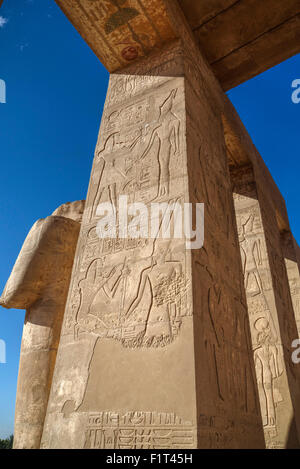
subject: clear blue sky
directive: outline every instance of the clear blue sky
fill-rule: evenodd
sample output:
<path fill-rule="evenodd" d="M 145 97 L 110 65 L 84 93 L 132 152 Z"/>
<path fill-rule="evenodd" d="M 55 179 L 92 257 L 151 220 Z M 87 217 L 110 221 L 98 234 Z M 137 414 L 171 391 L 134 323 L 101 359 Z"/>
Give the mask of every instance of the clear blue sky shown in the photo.
<path fill-rule="evenodd" d="M 108 74 L 101 64 L 52 0 L 4 0 L 0 15 L 8 20 L 6 24 L 0 19 L 0 79 L 5 79 L 7 86 L 7 104 L 0 104 L 1 205 L 0 218 L 0 244 L 1 248 L 0 287 L 2 291 L 26 235 L 36 219 L 47 216 L 60 204 L 69 201 L 85 198 L 108 79 Z M 297 56 L 231 91 L 229 95 L 286 200 L 292 228 L 296 237 L 300 242 L 299 197 L 299 156 L 300 104 L 296 105 L 291 102 L 291 82 L 300 76 L 300 57 Z M 0 439 L 13 432 L 14 409 L 19 353 L 24 315 L 24 311 L 0 309 L 0 338 L 7 342 L 7 364 L 0 364 Z"/>

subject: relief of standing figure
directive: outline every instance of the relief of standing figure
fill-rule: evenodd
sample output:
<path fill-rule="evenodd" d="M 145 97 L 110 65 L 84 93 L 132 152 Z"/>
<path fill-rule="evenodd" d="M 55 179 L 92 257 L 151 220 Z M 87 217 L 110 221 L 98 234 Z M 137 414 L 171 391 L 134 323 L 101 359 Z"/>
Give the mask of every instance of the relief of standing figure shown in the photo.
<path fill-rule="evenodd" d="M 177 155 L 179 151 L 179 136 L 180 120 L 172 111 L 175 98 L 177 93 L 177 89 L 173 89 L 169 95 L 160 107 L 160 111 L 159 115 L 158 124 L 153 130 L 148 141 L 148 143 L 141 157 L 141 161 L 146 157 L 156 141 L 158 142 L 159 179 L 159 184 L 158 197 L 164 197 L 169 195 L 169 187 L 170 173 L 169 169 L 170 163 L 170 159 L 172 155 Z"/>
<path fill-rule="evenodd" d="M 276 426 L 276 404 L 282 401 L 282 397 L 278 389 L 275 385 L 275 379 L 280 377 L 283 372 L 282 366 L 275 340 L 272 334 L 269 322 L 266 318 L 259 318 L 255 323 L 254 327 L 258 332 L 258 336 L 257 340 L 258 346 L 254 352 L 254 357 L 258 386 L 263 422 L 263 426 Z"/>

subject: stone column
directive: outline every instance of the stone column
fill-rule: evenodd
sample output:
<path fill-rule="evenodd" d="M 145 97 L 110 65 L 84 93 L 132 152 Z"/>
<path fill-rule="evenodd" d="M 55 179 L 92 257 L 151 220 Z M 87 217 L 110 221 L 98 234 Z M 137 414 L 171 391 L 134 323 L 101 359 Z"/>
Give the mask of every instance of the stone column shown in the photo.
<path fill-rule="evenodd" d="M 266 444 L 268 448 L 280 448 L 299 447 L 299 425 L 300 421 L 299 404 L 299 367 L 292 364 L 292 342 L 297 336 L 296 324 L 290 295 L 287 274 L 281 248 L 280 234 L 277 222 L 275 209 L 265 187 L 256 184 L 252 166 L 232 170 L 233 190 L 239 237 L 252 340 L 255 365 Z"/>
<path fill-rule="evenodd" d="M 292 234 L 290 231 L 285 231 L 281 233 L 281 239 L 283 254 L 285 261 L 289 283 L 291 296 L 297 325 L 298 335 L 300 338 L 300 281 L 299 266 L 296 253 L 297 246 Z"/>
<path fill-rule="evenodd" d="M 300 249 L 299 245 L 295 239 L 296 238 L 293 238 L 294 244 L 295 253 L 296 257 L 296 260 L 298 264 L 299 273 L 300 271 Z"/>
<path fill-rule="evenodd" d="M 14 449 L 38 449 L 40 444 L 60 335 L 64 311 L 80 226 L 80 217 L 79 208 L 83 206 L 83 202 L 71 204 L 66 204 L 58 209 L 54 215 L 37 221 L 32 228 L 25 241 L 0 300 L 1 305 L 8 308 L 26 309 L 26 314 L 22 340 L 15 412 Z M 56 213 L 64 214 L 74 219 L 56 215 Z"/>
<path fill-rule="evenodd" d="M 177 41 L 155 54 L 111 77 L 98 140 L 72 278 L 41 446 L 45 448 L 223 448 L 264 447 L 253 361 L 250 351 L 250 336 L 228 166 L 223 134 L 220 104 L 216 96 L 220 88 L 194 45 Z M 165 240 L 157 237 L 99 239 L 96 228 L 99 221 L 98 204 L 109 201 L 115 205 L 114 215 L 121 216 L 118 204 L 120 195 L 127 195 L 128 203 L 143 202 L 149 208 L 151 203 L 178 202 L 205 202 L 205 243 L 202 249 L 188 250 L 184 239 Z"/>

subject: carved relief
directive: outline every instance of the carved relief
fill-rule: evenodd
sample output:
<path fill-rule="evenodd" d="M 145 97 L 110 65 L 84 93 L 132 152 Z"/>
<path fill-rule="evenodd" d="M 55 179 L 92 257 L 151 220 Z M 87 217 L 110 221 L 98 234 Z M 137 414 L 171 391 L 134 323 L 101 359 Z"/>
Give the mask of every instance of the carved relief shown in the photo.
<path fill-rule="evenodd" d="M 254 199 L 253 186 L 248 180 L 249 190 L 240 190 L 244 198 L 235 198 L 237 222 L 244 278 L 248 306 L 256 375 L 261 411 L 267 446 L 271 446 L 278 434 L 278 407 L 283 403 L 284 398 L 281 392 L 282 380 L 284 373 L 284 366 L 282 358 L 282 349 L 276 320 L 273 316 L 274 301 L 272 291 L 273 287 L 270 272 L 270 268 L 261 216 L 258 204 Z M 252 186 L 251 199 L 247 196 Z"/>
<path fill-rule="evenodd" d="M 171 156 L 176 156 L 179 151 L 179 139 L 180 121 L 173 110 L 173 103 L 177 93 L 177 89 L 174 89 L 160 106 L 159 111 L 159 116 L 157 125 L 153 130 L 148 140 L 147 145 L 141 157 L 142 161 L 146 157 L 157 139 L 158 147 L 158 154 L 157 156 L 159 163 L 158 197 L 162 197 L 169 196 L 169 183 L 170 179 L 169 166 Z"/>
<path fill-rule="evenodd" d="M 252 296 L 257 296 L 263 292 L 261 277 L 259 271 L 259 267 L 262 266 L 262 262 L 261 239 L 256 237 L 252 237 L 255 215 L 250 213 L 249 217 L 241 223 L 241 229 L 239 238 L 242 257 L 242 261 L 245 285 L 247 295 Z"/>
<path fill-rule="evenodd" d="M 182 269 L 182 264 L 178 261 L 167 259 L 170 254 L 168 253 L 169 243 L 165 248 L 155 243 L 154 251 L 151 261 L 151 265 L 142 271 L 140 275 L 136 296 L 126 312 L 126 319 L 129 324 L 128 330 L 129 336 L 127 340 L 123 338 L 123 343 L 132 343 L 131 335 L 132 327 L 130 323 L 140 323 L 140 332 L 133 338 L 133 343 L 149 346 L 164 346 L 171 342 L 178 334 L 182 322 L 182 318 L 186 315 L 186 291 L 187 285 L 185 274 Z M 143 299 L 148 295 L 148 301 Z"/>
<path fill-rule="evenodd" d="M 104 145 L 96 151 L 95 168 L 92 178 L 94 182 L 91 191 L 93 201 L 90 211 L 90 222 L 95 218 L 96 208 L 100 202 L 107 201 L 116 204 L 117 194 L 128 195 L 130 202 L 138 201 L 146 203 L 169 196 L 170 184 L 170 158 L 178 158 L 180 154 L 180 119 L 174 111 L 174 103 L 177 93 L 177 89 L 173 89 L 153 111 L 148 98 L 136 105 L 131 105 L 117 111 L 111 111 L 108 117 L 104 119 L 104 129 L 109 131 L 108 137 L 104 137 Z M 151 111 L 157 115 L 150 125 L 144 125 L 145 120 L 149 118 Z M 117 130 L 120 126 L 120 117 L 125 116 L 122 120 L 121 130 Z"/>
<path fill-rule="evenodd" d="M 195 181 L 194 187 L 195 186 L 194 192 L 197 202 L 205 202 L 206 213 L 212 218 L 218 230 L 229 240 L 230 230 L 231 219 L 230 215 L 232 204 L 231 206 L 230 194 L 224 184 L 224 169 L 222 166 L 215 164 L 214 151 L 207 147 L 207 143 L 204 141 L 198 150 L 197 160 L 199 171 L 194 175 Z"/>
<path fill-rule="evenodd" d="M 120 341 L 126 347 L 162 347 L 170 343 L 178 336 L 183 319 L 190 314 L 187 298 L 187 293 L 189 284 L 185 270 L 185 254 L 184 243 L 178 240 L 164 241 L 157 238 L 153 239 L 108 238 L 100 239 L 96 233 L 97 207 L 100 202 L 109 201 L 115 206 L 118 215 L 118 195 L 128 195 L 128 203 L 136 201 L 148 204 L 153 201 L 166 202 L 170 203 L 183 198 L 177 191 L 183 188 L 170 187 L 171 171 L 180 174 L 181 147 L 180 143 L 181 121 L 175 110 L 178 89 L 174 88 L 160 93 L 160 99 L 148 97 L 116 109 L 110 108 L 103 118 L 104 133 L 103 144 L 99 143 L 96 150 L 95 163 L 88 200 L 89 211 L 88 224 L 84 225 L 82 232 L 78 275 L 73 283 L 69 309 L 66 314 L 64 335 L 73 331 L 75 341 L 84 333 L 89 333 L 101 338 L 110 338 Z M 145 121 L 150 122 L 145 127 Z"/>
<path fill-rule="evenodd" d="M 276 378 L 279 378 L 283 373 L 283 368 L 280 356 L 279 351 L 276 345 L 276 339 L 271 330 L 268 320 L 264 317 L 261 317 L 255 321 L 254 326 L 257 333 L 257 347 L 254 351 L 254 356 L 258 387 L 261 406 L 261 410 L 263 421 L 263 425 L 266 427 L 276 427 L 276 405 L 284 400 L 276 384 Z"/>
<path fill-rule="evenodd" d="M 140 412 L 133 411 L 122 414 L 115 412 L 109 412 L 91 413 L 86 431 L 86 439 L 85 448 L 96 449 L 159 449 L 194 448 L 196 444 L 195 431 L 191 422 L 185 422 L 174 413 Z"/>
<path fill-rule="evenodd" d="M 209 376 L 209 385 L 210 393 L 220 409 L 234 401 L 236 406 L 243 412 L 256 412 L 256 403 L 249 398 L 255 388 L 253 376 L 249 372 L 250 368 L 248 356 L 244 354 L 242 347 L 244 340 L 246 317 L 245 307 L 237 301 L 232 300 L 222 285 L 210 271 L 208 257 L 204 248 L 201 249 L 201 258 L 196 263 L 197 270 L 201 271 L 202 284 L 201 293 L 199 297 L 201 307 L 199 312 L 201 327 L 204 331 L 204 346 L 205 360 L 208 364 Z M 234 373 L 230 371 L 234 369 Z"/>
<path fill-rule="evenodd" d="M 124 100 L 124 96 L 130 99 L 141 94 L 145 94 L 147 90 L 151 88 L 155 85 L 164 84 L 162 83 L 166 80 L 162 77 L 149 75 L 142 76 L 132 75 L 123 76 L 125 75 L 120 75 L 120 78 L 116 75 L 110 83 L 108 94 L 109 100 L 108 104 L 111 106 L 118 104 Z"/>
<path fill-rule="evenodd" d="M 91 46 L 106 68 L 111 72 L 123 67 L 141 57 L 148 56 L 151 50 L 175 37 L 168 19 L 163 2 L 159 0 L 152 0 L 151 9 L 145 0 L 103 0 L 99 1 L 87 0 L 66 0 L 58 2 L 66 14 Z"/>
<path fill-rule="evenodd" d="M 173 260 L 170 254 L 168 242 L 164 244 L 155 242 L 152 257 L 143 261 L 146 267 L 132 277 L 132 272 L 135 268 L 134 263 L 125 257 L 123 263 L 110 267 L 105 266 L 105 259 L 94 259 L 89 267 L 85 278 L 79 282 L 79 288 L 80 300 L 74 301 L 74 307 L 79 304 L 79 309 L 76 318 L 76 336 L 82 332 L 90 332 L 100 337 L 113 338 L 122 342 L 124 346 L 164 346 L 171 342 L 178 335 L 182 320 L 188 313 L 186 305 L 187 282 L 181 261 Z"/>

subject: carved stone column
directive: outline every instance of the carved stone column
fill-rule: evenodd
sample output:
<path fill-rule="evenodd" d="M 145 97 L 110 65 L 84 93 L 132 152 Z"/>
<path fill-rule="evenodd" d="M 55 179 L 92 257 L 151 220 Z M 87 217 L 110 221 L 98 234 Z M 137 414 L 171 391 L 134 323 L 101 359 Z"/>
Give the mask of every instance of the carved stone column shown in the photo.
<path fill-rule="evenodd" d="M 298 268 L 300 272 L 300 249 L 299 245 L 296 241 L 294 237 L 293 241 L 294 239 L 294 246 L 296 257 L 297 262 L 298 264 Z"/>
<path fill-rule="evenodd" d="M 15 412 L 14 449 L 38 449 L 40 444 L 60 335 L 64 311 L 80 226 L 81 213 L 85 202 L 81 201 L 70 204 L 66 204 L 55 211 L 55 215 L 37 221 L 30 231 L 25 241 L 0 300 L 0 305 L 9 308 L 26 309 L 26 314 L 22 340 Z"/>
<path fill-rule="evenodd" d="M 295 241 L 291 232 L 285 231 L 281 233 L 281 238 L 283 253 L 285 261 L 288 277 L 290 289 L 291 296 L 293 304 L 297 327 L 299 338 L 300 336 L 300 282 L 299 265 L 297 257 L 297 246 Z"/>
<path fill-rule="evenodd" d="M 297 336 L 296 324 L 290 295 L 287 275 L 281 248 L 280 234 L 276 218 L 276 212 L 264 187 L 256 185 L 252 166 L 232 171 L 233 189 L 246 293 L 252 338 L 254 358 L 266 444 L 268 448 L 276 448 L 299 447 L 299 435 L 296 426 L 299 432 L 300 415 L 299 410 L 299 369 L 292 362 L 292 342 Z"/>
<path fill-rule="evenodd" d="M 41 447 L 46 448 L 218 448 L 263 447 L 263 439 L 253 361 L 250 351 L 250 336 L 227 159 L 215 79 L 193 44 L 182 45 L 179 40 L 160 51 L 111 77 L 98 140 L 64 321 Z M 205 202 L 205 248 L 190 251 L 186 249 L 185 239 L 164 240 L 157 237 L 138 239 L 98 239 L 96 228 L 98 220 L 97 207 L 100 202 L 111 202 L 118 208 L 119 195 L 126 195 L 129 202 L 143 202 L 148 208 L 152 202 Z"/>

